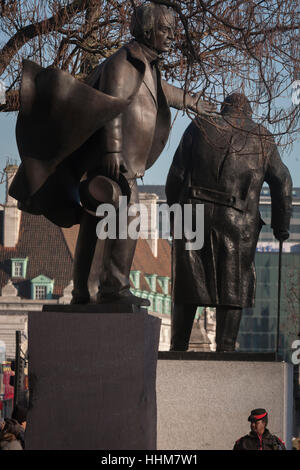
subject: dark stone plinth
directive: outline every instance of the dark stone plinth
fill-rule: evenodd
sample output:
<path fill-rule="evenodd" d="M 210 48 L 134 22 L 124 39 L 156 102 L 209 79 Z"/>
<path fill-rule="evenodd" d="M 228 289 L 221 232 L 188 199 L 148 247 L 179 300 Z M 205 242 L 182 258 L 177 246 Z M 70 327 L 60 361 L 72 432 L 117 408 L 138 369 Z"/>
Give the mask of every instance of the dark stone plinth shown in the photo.
<path fill-rule="evenodd" d="M 117 450 L 156 449 L 156 432 L 157 421 L 156 398 L 156 371 L 160 326 L 160 320 L 150 315 L 139 313 L 108 314 L 52 312 L 29 312 L 29 361 L 30 403 L 25 440 L 27 450 Z"/>
<path fill-rule="evenodd" d="M 73 305 L 69 304 L 63 305 L 50 305 L 45 304 L 43 307 L 43 312 L 55 312 L 78 313 L 147 313 L 147 309 L 142 307 L 136 306 L 131 304 L 117 303 L 98 304 L 94 304 L 90 303 L 85 305 L 75 304 Z"/>
<path fill-rule="evenodd" d="M 236 361 L 259 362 L 272 362 L 276 361 L 281 362 L 283 357 L 274 352 L 265 353 L 237 352 L 228 352 L 224 353 L 216 352 L 196 352 L 190 351 L 186 352 L 174 351 L 162 351 L 158 353 L 158 358 L 161 360 L 182 360 L 209 361 L 207 360 L 216 361 Z"/>

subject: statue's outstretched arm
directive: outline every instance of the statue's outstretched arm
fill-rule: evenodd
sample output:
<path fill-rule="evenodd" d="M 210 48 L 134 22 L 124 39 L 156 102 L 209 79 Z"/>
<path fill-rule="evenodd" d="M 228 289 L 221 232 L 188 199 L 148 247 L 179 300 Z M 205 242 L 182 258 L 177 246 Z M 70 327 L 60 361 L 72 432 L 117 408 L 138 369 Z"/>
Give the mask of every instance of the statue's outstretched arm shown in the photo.
<path fill-rule="evenodd" d="M 198 114 L 208 114 L 215 111 L 215 106 L 212 104 L 199 98 L 199 94 L 192 95 L 179 88 L 174 86 L 170 84 L 166 81 L 162 79 L 162 87 L 166 96 L 169 106 L 177 109 L 182 110 L 187 108 Z"/>

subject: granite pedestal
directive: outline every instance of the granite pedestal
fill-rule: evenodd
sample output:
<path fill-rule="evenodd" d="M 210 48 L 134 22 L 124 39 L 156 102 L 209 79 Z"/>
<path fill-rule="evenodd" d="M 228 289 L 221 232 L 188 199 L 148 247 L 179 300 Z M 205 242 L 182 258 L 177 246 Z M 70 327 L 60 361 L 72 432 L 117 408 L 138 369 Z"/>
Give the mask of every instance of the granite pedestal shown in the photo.
<path fill-rule="evenodd" d="M 157 414 L 156 407 L 156 370 L 160 325 L 160 320 L 146 313 L 143 309 L 137 313 L 106 313 L 94 307 L 92 313 L 82 313 L 78 307 L 76 313 L 71 311 L 49 312 L 30 312 L 28 329 L 29 337 L 29 368 L 30 402 L 25 440 L 27 450 L 75 450 L 156 449 Z"/>
<path fill-rule="evenodd" d="M 167 450 L 231 450 L 236 440 L 250 431 L 250 424 L 247 420 L 251 410 L 257 408 L 266 408 L 269 412 L 269 430 L 285 441 L 289 448 L 291 444 L 293 403 L 293 367 L 289 364 L 276 360 L 276 354 L 200 353 L 165 353 L 159 353 L 157 372 L 158 437 L 157 448 Z"/>

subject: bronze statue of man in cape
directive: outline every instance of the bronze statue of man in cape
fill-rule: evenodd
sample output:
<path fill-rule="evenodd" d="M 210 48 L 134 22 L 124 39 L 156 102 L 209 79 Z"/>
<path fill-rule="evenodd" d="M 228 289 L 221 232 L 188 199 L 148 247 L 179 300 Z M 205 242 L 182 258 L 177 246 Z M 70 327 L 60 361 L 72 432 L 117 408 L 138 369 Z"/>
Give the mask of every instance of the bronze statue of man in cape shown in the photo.
<path fill-rule="evenodd" d="M 97 303 L 118 302 L 134 305 L 149 305 L 149 301 L 135 296 L 130 291 L 129 276 L 137 241 L 132 239 L 97 240 L 96 231 L 97 219 L 95 215 L 97 206 L 105 201 L 107 194 L 116 194 L 116 187 L 127 197 L 128 205 L 138 202 L 137 179 L 143 176 L 146 169 L 150 168 L 162 152 L 169 136 L 171 120 L 170 107 L 181 109 L 188 108 L 201 114 L 213 111 L 211 105 L 198 99 L 169 84 L 161 78 L 159 64 L 162 54 L 168 52 L 174 37 L 174 16 L 171 8 L 146 2 L 133 13 L 131 24 L 132 40 L 98 66 L 84 84 L 64 72 L 53 69 L 44 69 L 30 62 L 25 62 L 21 91 L 21 106 L 17 124 L 17 140 L 22 163 L 10 189 L 10 194 L 18 200 L 20 209 L 37 214 L 42 214 L 57 225 L 69 227 L 80 222 L 80 230 L 75 253 L 73 278 L 74 286 L 72 304 L 86 304 L 90 302 L 88 280 L 94 256 L 101 251 L 101 259 L 97 259 L 99 291 L 97 297 Z M 105 244 L 101 250 L 95 250 L 97 243 Z"/>

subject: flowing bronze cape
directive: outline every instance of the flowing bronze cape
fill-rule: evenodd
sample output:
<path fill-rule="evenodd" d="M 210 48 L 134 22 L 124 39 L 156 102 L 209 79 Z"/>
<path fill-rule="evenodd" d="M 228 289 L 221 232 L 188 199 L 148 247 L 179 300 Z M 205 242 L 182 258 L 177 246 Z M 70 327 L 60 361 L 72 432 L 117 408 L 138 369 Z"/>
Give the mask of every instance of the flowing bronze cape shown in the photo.
<path fill-rule="evenodd" d="M 20 93 L 20 111 L 17 119 L 16 132 L 17 145 L 22 162 L 14 179 L 10 186 L 9 194 L 19 201 L 19 209 L 36 214 L 43 214 L 54 223 L 61 226 L 68 227 L 79 221 L 78 217 L 80 209 L 78 188 L 80 180 L 85 171 L 85 165 L 81 160 L 87 157 L 89 149 L 88 143 L 99 129 L 122 112 L 129 105 L 129 100 L 116 98 L 99 91 L 79 81 L 66 72 L 52 68 L 44 68 L 28 60 L 23 61 L 23 72 Z"/>

